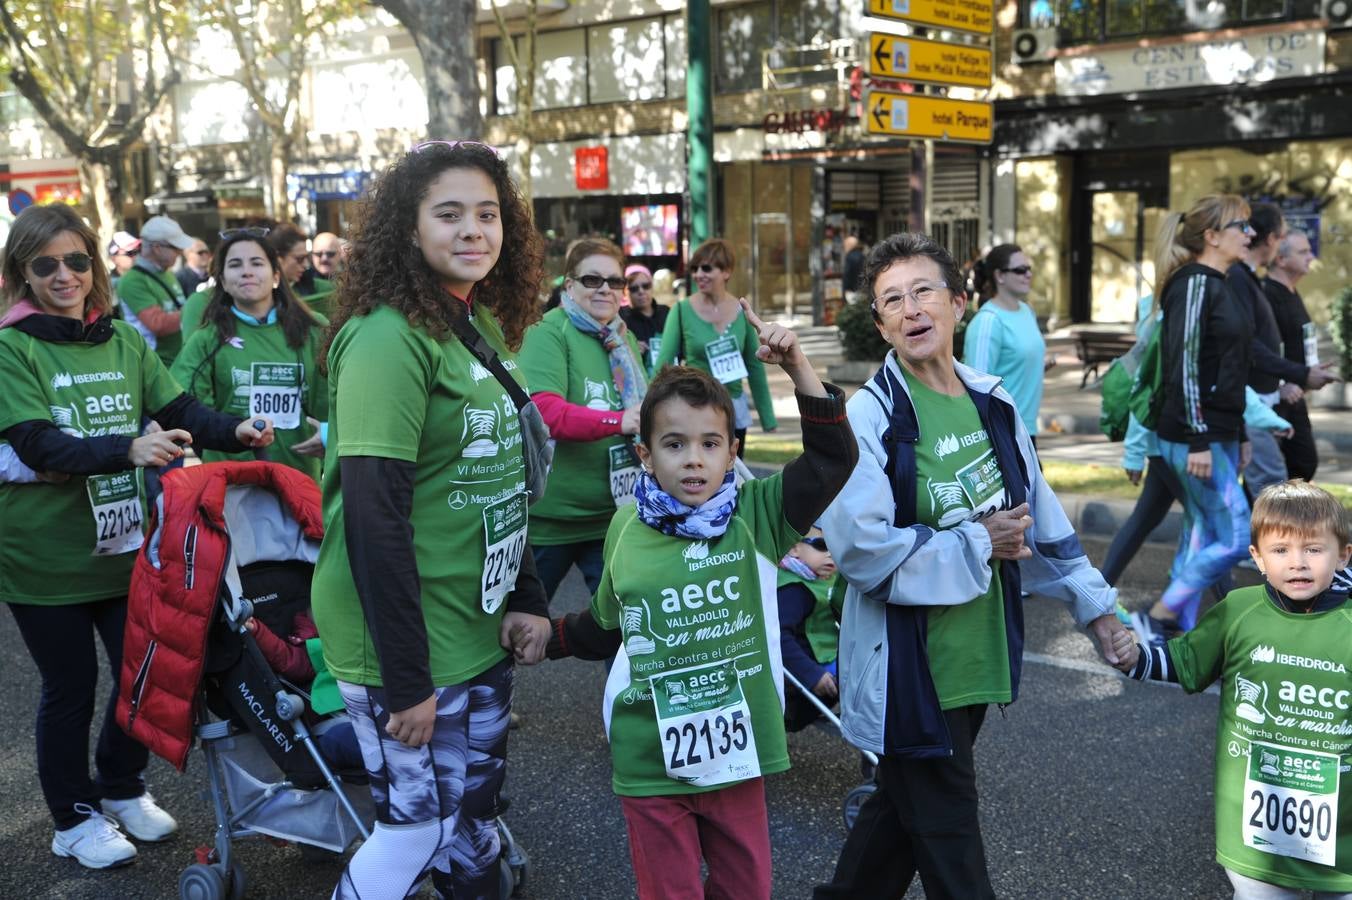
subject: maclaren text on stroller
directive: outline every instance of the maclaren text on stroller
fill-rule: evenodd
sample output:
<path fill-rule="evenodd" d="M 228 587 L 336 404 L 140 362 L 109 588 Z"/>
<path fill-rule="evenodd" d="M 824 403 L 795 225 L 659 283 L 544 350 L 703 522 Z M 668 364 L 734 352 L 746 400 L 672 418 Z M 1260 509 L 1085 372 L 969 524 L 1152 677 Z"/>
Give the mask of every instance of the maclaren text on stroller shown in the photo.
<path fill-rule="evenodd" d="M 307 719 L 304 691 L 275 675 L 244 624 L 263 603 L 283 605 L 295 598 L 276 596 L 260 598 L 245 585 L 259 574 L 275 585 L 277 567 L 299 567 L 302 576 L 295 580 L 308 606 L 308 572 L 316 558 L 323 530 L 319 491 L 312 480 L 280 464 L 223 462 L 168 472 L 151 519 L 151 532 L 135 563 L 130 594 L 117 720 L 129 733 L 183 772 L 194 735 L 202 742 L 217 823 L 214 848 L 182 873 L 179 885 L 182 898 L 242 897 L 244 870 L 232 849 L 232 839 L 261 834 L 341 852 L 359 835 L 367 836 L 374 814 L 365 786 L 346 786 L 336 777 L 315 744 Z"/>

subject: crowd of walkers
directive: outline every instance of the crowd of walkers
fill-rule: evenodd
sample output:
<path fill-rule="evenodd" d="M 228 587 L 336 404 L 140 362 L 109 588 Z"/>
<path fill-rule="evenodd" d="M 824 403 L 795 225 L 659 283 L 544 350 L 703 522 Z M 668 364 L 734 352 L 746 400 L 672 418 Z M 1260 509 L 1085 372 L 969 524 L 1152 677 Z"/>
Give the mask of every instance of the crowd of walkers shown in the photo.
<path fill-rule="evenodd" d="M 88 761 L 100 640 L 117 679 L 132 559 L 145 542 L 146 493 L 191 451 L 207 463 L 268 453 L 321 485 L 325 534 L 313 575 L 313 622 L 368 769 L 377 825 L 345 867 L 334 897 L 404 897 L 427 880 L 441 896 L 495 897 L 515 667 L 571 656 L 608 661 L 602 716 L 640 897 L 770 897 L 771 863 L 764 777 L 787 769 L 784 657 L 802 656 L 818 697 L 839 702 L 845 737 L 878 757 L 876 783 L 818 897 L 901 897 L 918 873 L 929 897 L 993 897 L 981 832 L 974 746 L 989 708 L 1018 700 L 1028 593 L 1060 599 L 1109 664 L 1135 677 L 1181 681 L 1190 691 L 1243 677 L 1215 646 L 1239 624 L 1200 602 L 1251 549 L 1270 586 L 1221 603 L 1280 620 L 1268 633 L 1303 637 L 1282 615 L 1344 623 L 1332 572 L 1348 562 L 1347 527 L 1319 490 L 1286 482 L 1316 471 L 1303 395 L 1338 377 L 1315 358 L 1308 315 L 1296 290 L 1312 254 L 1275 207 L 1215 195 L 1166 220 L 1155 301 L 1143 305 L 1142 329 L 1159 325 L 1162 382 L 1153 433 L 1135 422 L 1127 475 L 1145 482 L 1139 509 L 1101 572 L 1090 563 L 1041 469 L 1035 438 L 1047 353 L 1029 298 L 1034 265 L 1017 244 L 998 245 L 977 265 L 975 291 L 948 251 L 924 234 L 892 234 L 855 257 L 854 289 L 891 351 L 853 398 L 819 378 L 790 328 L 764 321 L 731 288 L 737 260 L 730 242 L 710 238 L 690 255 L 691 294 L 670 309 L 654 301 L 652 271 L 600 236 L 573 243 L 553 308 L 540 304 L 544 246 L 504 159 L 483 143 L 430 141 L 402 156 L 376 182 L 347 243 L 283 224 L 225 230 L 211 248 L 162 215 L 105 246 L 68 206 L 34 207 L 17 217 L 5 248 L 0 346 L 0 589 L 43 681 L 36 734 L 39 781 L 54 822 L 53 852 L 98 869 L 131 861 L 138 842 L 168 839 L 177 824 L 145 788 L 146 751 L 113 721 L 116 690 L 101 721 L 92 777 Z M 1186 521 L 1168 590 L 1127 629 L 1113 584 L 1146 530 L 1177 499 Z M 1218 838 L 1218 854 L 1242 897 L 1250 882 L 1349 892 L 1352 869 Z M 771 476 L 748 480 L 739 466 L 754 408 L 762 430 L 777 428 L 766 373 L 774 365 L 789 376 L 802 429 L 802 454 Z M 798 585 L 794 625 L 822 612 L 839 649 L 780 644 L 786 585 Z M 551 617 L 550 598 L 573 567 L 593 597 L 583 613 Z M 1241 792 L 1230 781 L 1218 790 L 1218 820 L 1235 818 Z M 957 336 L 973 292 L 983 297 L 958 351 Z M 723 624 L 689 613 L 719 606 Z"/>

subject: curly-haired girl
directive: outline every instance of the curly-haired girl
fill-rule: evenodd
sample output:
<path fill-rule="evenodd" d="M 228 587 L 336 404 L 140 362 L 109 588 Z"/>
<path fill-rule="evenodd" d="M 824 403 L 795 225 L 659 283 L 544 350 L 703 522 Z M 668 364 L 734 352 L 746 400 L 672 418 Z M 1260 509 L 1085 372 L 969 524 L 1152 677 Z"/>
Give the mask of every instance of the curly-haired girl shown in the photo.
<path fill-rule="evenodd" d="M 521 431 L 510 394 L 457 337 L 453 323 L 467 321 L 518 379 L 513 353 L 536 312 L 542 250 L 525 205 L 496 152 L 483 144 L 431 142 L 418 146 L 384 173 L 364 205 L 325 351 L 330 381 L 330 427 L 323 486 L 326 535 L 314 575 L 314 611 L 328 667 L 335 674 L 361 744 L 377 809 L 377 827 L 344 872 L 335 897 L 405 896 L 427 873 L 444 896 L 495 895 L 499 839 L 493 821 L 503 778 L 514 660 L 539 661 L 548 637 L 547 606 L 526 541 L 526 488 Z"/>

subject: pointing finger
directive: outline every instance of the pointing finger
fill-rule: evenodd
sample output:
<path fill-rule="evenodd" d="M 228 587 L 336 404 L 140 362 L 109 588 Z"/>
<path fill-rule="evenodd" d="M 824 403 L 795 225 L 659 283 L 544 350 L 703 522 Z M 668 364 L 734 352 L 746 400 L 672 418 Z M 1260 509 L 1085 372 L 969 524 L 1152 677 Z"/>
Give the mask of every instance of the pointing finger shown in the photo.
<path fill-rule="evenodd" d="M 754 311 L 746 297 L 741 297 L 738 301 L 748 321 L 758 333 L 767 326 L 758 316 Z"/>

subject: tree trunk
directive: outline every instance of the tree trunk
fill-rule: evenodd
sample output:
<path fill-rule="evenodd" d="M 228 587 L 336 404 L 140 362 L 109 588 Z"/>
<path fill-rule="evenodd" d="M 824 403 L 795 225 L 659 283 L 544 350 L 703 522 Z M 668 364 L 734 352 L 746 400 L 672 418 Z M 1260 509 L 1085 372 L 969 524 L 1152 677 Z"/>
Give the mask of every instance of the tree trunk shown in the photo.
<path fill-rule="evenodd" d="M 278 223 L 291 222 L 291 206 L 287 190 L 287 176 L 292 156 L 293 140 L 274 135 L 270 143 L 269 170 L 269 209 L 271 217 Z"/>
<path fill-rule="evenodd" d="M 383 7 L 409 31 L 421 56 L 428 109 L 428 138 L 449 140 L 481 138 L 483 129 L 478 82 L 475 15 L 478 5 L 470 0 L 376 0 Z"/>
<path fill-rule="evenodd" d="M 83 157 L 79 163 L 79 168 L 82 193 L 94 217 L 93 227 L 100 237 L 100 247 L 106 247 L 115 232 L 121 228 L 121 209 L 116 207 L 109 176 L 109 168 L 106 164 Z"/>

